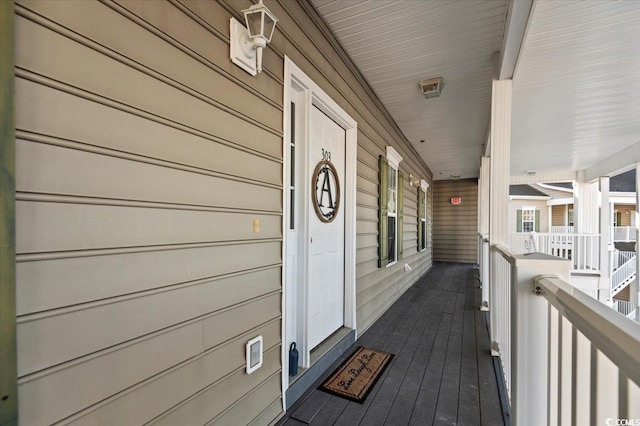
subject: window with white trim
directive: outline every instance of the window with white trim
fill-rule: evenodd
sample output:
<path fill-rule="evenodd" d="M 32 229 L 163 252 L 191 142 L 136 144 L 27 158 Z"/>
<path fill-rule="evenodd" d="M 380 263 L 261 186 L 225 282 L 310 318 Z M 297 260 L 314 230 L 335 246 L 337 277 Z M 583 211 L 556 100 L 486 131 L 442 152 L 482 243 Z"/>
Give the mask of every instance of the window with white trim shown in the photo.
<path fill-rule="evenodd" d="M 427 197 L 427 191 L 429 184 L 425 180 L 421 180 L 421 184 L 419 189 L 418 204 L 418 216 L 419 220 L 418 225 L 419 226 L 418 233 L 418 250 L 422 252 L 426 250 L 427 246 L 427 204 L 428 206 Z"/>
<path fill-rule="evenodd" d="M 390 165 L 388 175 L 388 181 L 387 210 L 388 214 L 387 218 L 388 222 L 388 245 L 387 243 L 388 252 L 387 256 L 388 264 L 394 263 L 396 261 L 397 225 L 397 170 Z"/>
<path fill-rule="evenodd" d="M 535 209 L 526 209 L 522 208 L 522 232 L 533 232 L 535 229 Z"/>
<path fill-rule="evenodd" d="M 569 208 L 568 211 L 568 226 L 574 226 L 574 212 L 573 208 Z"/>
<path fill-rule="evenodd" d="M 380 156 L 379 205 L 379 267 L 385 267 L 394 264 L 403 257 L 403 185 L 404 179 L 399 167 L 402 157 L 390 145 L 386 151 L 386 156 Z"/>

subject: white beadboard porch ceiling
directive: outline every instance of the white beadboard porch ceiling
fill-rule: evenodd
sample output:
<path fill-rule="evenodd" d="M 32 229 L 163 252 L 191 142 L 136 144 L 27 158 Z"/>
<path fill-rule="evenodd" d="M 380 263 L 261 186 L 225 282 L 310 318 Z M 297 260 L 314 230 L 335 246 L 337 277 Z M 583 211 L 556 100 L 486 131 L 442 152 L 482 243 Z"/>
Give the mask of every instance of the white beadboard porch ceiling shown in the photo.
<path fill-rule="evenodd" d="M 492 66 L 492 53 L 501 48 L 508 0 L 311 0 L 404 133 L 434 173 L 434 179 L 449 179 L 454 175 L 477 178 L 482 145 L 486 140 L 490 109 Z M 538 176 L 557 176 L 585 169 L 634 144 L 640 144 L 640 0 L 535 0 L 514 77 L 512 121 L 511 172 L 512 178 L 524 175 L 526 170 L 536 170 Z M 418 80 L 440 76 L 444 77 L 444 88 L 439 98 L 425 99 L 419 91 Z"/>
<path fill-rule="evenodd" d="M 435 179 L 450 179 L 453 174 L 463 177 L 478 177 L 481 148 L 486 139 L 490 113 L 492 66 L 492 53 L 500 49 L 505 20 L 506 0 L 426 0 L 312 0 L 313 4 L 329 25 L 331 29 L 403 132 L 433 172 Z M 443 76 L 444 84 L 441 97 L 425 99 L 420 90 L 418 81 Z"/>
<path fill-rule="evenodd" d="M 565 170 L 582 170 L 640 141 L 640 0 L 610 1 L 561 1 L 535 0 L 533 6 L 533 15 L 514 78 L 513 94 L 511 176 L 523 175 L 526 169 L 533 169 L 543 175 Z"/>

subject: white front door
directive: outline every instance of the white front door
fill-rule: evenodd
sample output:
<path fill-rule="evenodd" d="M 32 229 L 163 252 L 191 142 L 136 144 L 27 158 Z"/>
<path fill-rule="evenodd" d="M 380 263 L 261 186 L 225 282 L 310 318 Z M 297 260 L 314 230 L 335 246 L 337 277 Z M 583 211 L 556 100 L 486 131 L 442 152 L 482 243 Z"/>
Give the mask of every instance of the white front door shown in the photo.
<path fill-rule="evenodd" d="M 309 221 L 309 242 L 308 321 L 308 348 L 312 349 L 338 329 L 344 325 L 344 306 L 345 248 L 344 244 L 345 228 L 344 184 L 345 180 L 345 130 L 313 105 L 311 109 L 311 138 L 309 146 L 309 167 L 312 177 L 310 185 L 311 201 L 308 213 Z"/>

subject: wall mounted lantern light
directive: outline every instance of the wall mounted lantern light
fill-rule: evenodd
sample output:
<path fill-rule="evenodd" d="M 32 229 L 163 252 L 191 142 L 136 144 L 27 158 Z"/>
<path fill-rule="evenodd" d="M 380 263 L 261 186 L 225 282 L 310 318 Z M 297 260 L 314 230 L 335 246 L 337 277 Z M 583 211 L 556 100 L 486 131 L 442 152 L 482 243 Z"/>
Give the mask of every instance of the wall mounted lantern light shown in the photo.
<path fill-rule="evenodd" d="M 231 18 L 230 39 L 230 56 L 232 61 L 250 74 L 255 76 L 262 71 L 262 53 L 263 49 L 270 41 L 278 20 L 260 0 L 260 2 L 242 11 L 245 17 L 246 27 L 234 18 Z"/>

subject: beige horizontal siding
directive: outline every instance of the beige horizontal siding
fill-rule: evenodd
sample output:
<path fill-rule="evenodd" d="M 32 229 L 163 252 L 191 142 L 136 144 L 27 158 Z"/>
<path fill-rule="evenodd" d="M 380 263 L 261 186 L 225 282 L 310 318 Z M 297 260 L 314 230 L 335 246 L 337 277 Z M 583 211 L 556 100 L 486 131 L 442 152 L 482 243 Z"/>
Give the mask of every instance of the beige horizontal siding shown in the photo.
<path fill-rule="evenodd" d="M 264 72 L 254 78 L 229 61 L 229 19 L 253 3 L 249 1 L 56 1 L 18 0 L 16 7 L 16 82 L 17 290 L 20 414 L 23 423 L 37 425 L 61 421 L 85 424 L 126 424 L 159 423 L 270 424 L 281 414 L 282 160 L 283 57 L 287 55 L 357 121 L 357 327 L 361 334 L 431 266 L 431 245 L 424 253 L 417 253 L 417 189 L 408 185 L 408 174 L 431 181 L 431 174 L 351 64 L 343 60 L 341 51 L 309 4 L 274 0 L 268 5 L 280 20 L 272 41 L 264 53 Z M 378 268 L 378 158 L 390 144 L 405 157 L 400 168 L 405 174 L 404 259 L 389 268 Z M 244 344 L 256 335 L 264 335 L 265 365 L 250 376 L 244 372 Z M 429 194 L 429 225 L 433 215 Z M 254 232 L 254 221 L 259 220 L 259 232 Z"/>
<path fill-rule="evenodd" d="M 635 215 L 635 207 L 628 205 L 615 205 L 615 211 L 621 213 L 620 217 L 622 221 L 617 226 L 631 226 L 631 218 L 634 213 Z"/>
<path fill-rule="evenodd" d="M 449 262 L 476 263 L 477 259 L 477 224 L 478 190 L 477 180 L 469 179 L 456 181 L 438 181 L 434 182 L 433 196 L 434 200 L 433 242 L 434 260 L 438 261 Z M 462 197 L 461 205 L 454 205 L 449 202 L 452 197 Z"/>

